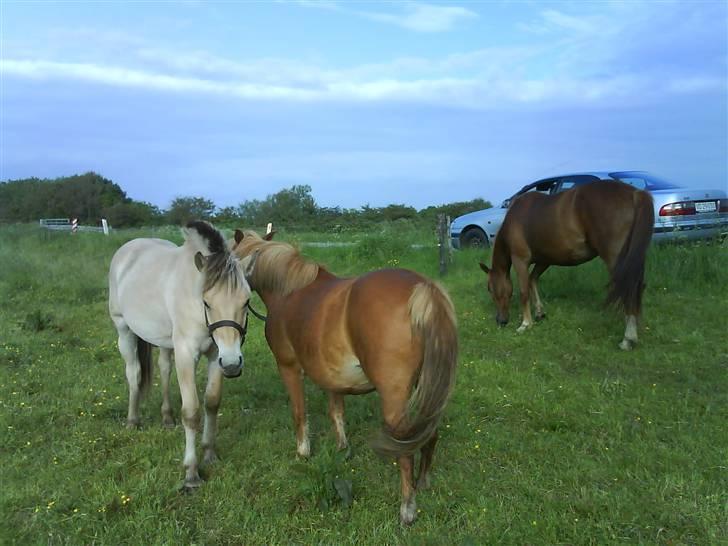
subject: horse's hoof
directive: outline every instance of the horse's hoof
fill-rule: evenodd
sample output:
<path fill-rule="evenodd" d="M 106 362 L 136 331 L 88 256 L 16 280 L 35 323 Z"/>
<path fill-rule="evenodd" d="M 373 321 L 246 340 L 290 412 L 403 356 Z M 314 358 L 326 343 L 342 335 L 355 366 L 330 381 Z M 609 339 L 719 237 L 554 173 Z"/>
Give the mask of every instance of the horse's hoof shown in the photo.
<path fill-rule="evenodd" d="M 517 333 L 523 333 L 528 329 L 530 328 L 530 325 L 523 324 L 516 329 Z"/>
<path fill-rule="evenodd" d="M 545 311 L 540 313 L 536 313 L 534 317 L 536 322 L 539 322 L 545 319 L 546 317 Z"/>
<path fill-rule="evenodd" d="M 310 444 L 307 438 L 305 441 L 298 444 L 297 448 L 297 452 L 298 456 L 305 459 L 309 458 L 311 453 Z"/>
<path fill-rule="evenodd" d="M 619 348 L 623 350 L 628 351 L 632 349 L 636 346 L 636 342 L 631 340 L 625 339 L 624 338 L 620 344 L 619 343 Z"/>
<path fill-rule="evenodd" d="M 431 483 L 429 474 L 424 474 L 426 475 L 421 475 L 418 479 L 416 485 L 416 489 L 419 491 L 429 489 Z"/>
<path fill-rule="evenodd" d="M 200 487 L 203 483 L 202 479 L 198 476 L 191 478 L 186 478 L 183 483 L 181 489 L 182 492 L 188 493 L 193 491 Z"/>
<path fill-rule="evenodd" d="M 141 423 L 140 419 L 134 419 L 130 420 L 127 420 L 126 424 L 126 428 L 131 430 L 132 429 L 137 429 L 141 428 Z"/>
<path fill-rule="evenodd" d="M 219 461 L 220 460 L 215 451 L 211 450 L 206 450 L 204 456 L 203 460 L 204 464 L 208 465 L 213 464 Z"/>
<path fill-rule="evenodd" d="M 168 429 L 172 429 L 175 428 L 175 422 L 174 418 L 170 415 L 171 416 L 164 416 L 162 420 L 162 424 L 164 428 Z"/>
<path fill-rule="evenodd" d="M 402 504 L 400 510 L 400 523 L 404 526 L 409 526 L 413 524 L 417 516 L 416 503 L 414 502 Z"/>
<path fill-rule="evenodd" d="M 348 460 L 351 458 L 352 454 L 351 446 L 347 443 L 348 444 L 341 445 L 337 445 L 337 448 L 339 452 L 343 452 L 343 458 L 344 460 Z"/>

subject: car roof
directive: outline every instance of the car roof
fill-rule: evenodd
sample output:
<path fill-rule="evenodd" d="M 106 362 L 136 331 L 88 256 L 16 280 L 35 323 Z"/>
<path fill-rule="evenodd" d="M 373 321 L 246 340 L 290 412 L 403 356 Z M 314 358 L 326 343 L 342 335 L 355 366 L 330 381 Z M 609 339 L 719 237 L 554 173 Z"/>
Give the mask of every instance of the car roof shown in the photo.
<path fill-rule="evenodd" d="M 620 169 L 622 170 L 598 171 L 589 171 L 573 172 L 564 174 L 560 174 L 542 178 L 537 182 L 541 182 L 555 178 L 560 178 L 572 176 L 581 176 L 588 175 L 598 177 L 602 179 L 614 179 L 611 175 L 612 173 L 619 172 L 644 173 L 647 174 L 647 171 L 642 170 L 638 170 Z"/>
<path fill-rule="evenodd" d="M 587 171 L 573 172 L 566 174 L 561 174 L 545 177 L 527 184 L 517 191 L 514 197 L 533 187 L 537 186 L 539 184 L 558 178 L 562 178 L 574 176 L 593 176 L 603 180 L 616 180 L 613 176 L 614 173 L 622 173 L 626 172 L 635 173 L 641 173 L 648 174 L 648 172 L 643 170 L 611 170 L 609 171 Z"/>

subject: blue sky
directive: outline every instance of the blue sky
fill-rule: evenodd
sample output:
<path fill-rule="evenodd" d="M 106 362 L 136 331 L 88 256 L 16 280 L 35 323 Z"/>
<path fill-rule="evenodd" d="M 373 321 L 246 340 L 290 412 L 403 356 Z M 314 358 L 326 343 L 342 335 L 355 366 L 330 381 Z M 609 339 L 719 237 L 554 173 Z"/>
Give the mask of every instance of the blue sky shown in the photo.
<path fill-rule="evenodd" d="M 18 2 L 0 1 L 0 76 L 2 80 L 0 123 L 0 180 L 67 175 L 93 170 L 119 183 L 131 197 L 166 208 L 175 196 L 205 196 L 223 207 L 262 197 L 294 184 L 309 184 L 319 205 L 351 207 L 403 203 L 419 207 L 480 197 L 497 202 L 534 179 L 570 171 L 646 169 L 689 187 L 727 188 L 728 182 L 728 5 L 725 1 L 663 2 L 350 2 L 336 1 L 204 2 Z"/>

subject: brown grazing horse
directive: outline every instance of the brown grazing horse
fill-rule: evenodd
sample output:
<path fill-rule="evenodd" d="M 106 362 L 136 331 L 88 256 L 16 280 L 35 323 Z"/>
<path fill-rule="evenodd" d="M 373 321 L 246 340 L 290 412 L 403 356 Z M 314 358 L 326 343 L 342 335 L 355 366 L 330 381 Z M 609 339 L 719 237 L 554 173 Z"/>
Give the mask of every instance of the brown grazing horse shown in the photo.
<path fill-rule="evenodd" d="M 536 192 L 525 193 L 517 198 L 509 208 L 494 245 L 491 269 L 481 262 L 480 266 L 488 274 L 488 289 L 497 307 L 496 321 L 500 325 L 507 325 L 509 304 L 513 291 L 509 268 L 514 267 L 518 278 L 523 321 L 517 331 L 522 332 L 532 325 L 529 294 L 534 296 L 537 321 L 545 316 L 537 287 L 539 277 L 550 265 L 571 266 L 582 264 L 599 255 L 606 264 L 610 274 L 608 302 L 618 304 L 626 313 L 626 329 L 620 348 L 630 350 L 637 341 L 637 321 L 641 308 L 646 252 L 651 240 L 654 221 L 653 201 L 650 194 L 623 183 L 614 181 L 599 181 L 581 185 L 555 195 L 546 195 Z M 529 264 L 535 265 L 529 275 Z"/>
<path fill-rule="evenodd" d="M 410 525 L 416 517 L 415 489 L 427 486 L 441 416 L 453 388 L 458 350 L 458 341 L 454 308 L 447 294 L 434 282 L 414 272 L 402 269 L 383 269 L 352 278 L 338 278 L 320 266 L 301 257 L 298 250 L 286 243 L 270 241 L 272 234 L 262 237 L 254 232 L 236 230 L 234 250 L 242 259 L 259 251 L 254 270 L 248 280 L 252 289 L 259 294 L 267 308 L 266 337 L 291 401 L 299 456 L 309 457 L 310 448 L 304 402 L 303 376 L 307 376 L 329 394 L 329 416 L 333 422 L 339 450 L 348 448 L 344 425 L 344 394 L 365 394 L 376 389 L 381 397 L 384 427 L 373 447 L 380 454 L 396 457 L 401 475 L 402 502 L 400 509 L 401 523 Z M 414 454 L 421 451 L 418 479 L 414 481 Z"/>

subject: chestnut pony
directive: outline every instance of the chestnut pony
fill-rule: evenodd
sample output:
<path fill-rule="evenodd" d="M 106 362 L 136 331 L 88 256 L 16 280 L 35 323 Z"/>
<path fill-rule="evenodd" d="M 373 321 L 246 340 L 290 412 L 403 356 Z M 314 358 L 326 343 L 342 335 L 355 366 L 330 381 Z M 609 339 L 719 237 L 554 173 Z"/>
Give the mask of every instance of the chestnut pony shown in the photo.
<path fill-rule="evenodd" d="M 305 259 L 289 244 L 270 240 L 273 234 L 262 237 L 254 232 L 236 230 L 233 251 L 244 259 L 258 251 L 255 269 L 248 280 L 252 289 L 259 294 L 267 309 L 265 334 L 291 401 L 299 456 L 309 457 L 310 448 L 304 402 L 303 376 L 307 376 L 329 394 L 329 411 L 335 430 L 338 449 L 348 449 L 344 425 L 344 394 L 365 394 L 376 389 L 381 397 L 384 426 L 373 447 L 380 454 L 396 457 L 400 469 L 402 498 L 400 513 L 402 524 L 412 523 L 416 516 L 415 490 L 427 486 L 441 416 L 453 388 L 457 358 L 458 342 L 454 308 L 447 294 L 434 282 L 414 272 L 403 269 L 383 269 L 352 278 L 339 278 L 321 266 Z M 421 451 L 417 483 L 414 478 L 414 454 Z"/>
<path fill-rule="evenodd" d="M 515 269 L 518 279 L 523 320 L 517 331 L 522 332 L 532 325 L 529 294 L 535 299 L 536 321 L 545 317 L 537 286 L 539 277 L 550 265 L 571 266 L 582 264 L 598 256 L 606 263 L 610 276 L 607 301 L 623 307 L 626 317 L 626 328 L 620 348 L 630 350 L 637 341 L 637 321 L 641 309 L 646 253 L 652 237 L 654 214 L 652 198 L 650 194 L 623 183 L 614 181 L 594 181 L 554 195 L 531 192 L 521 195 L 511 204 L 494 244 L 491 269 L 481 262 L 480 266 L 488 274 L 488 289 L 497 307 L 496 322 L 504 326 L 508 321 L 508 308 L 513 289 L 510 277 L 511 265 Z M 529 264 L 535 265 L 529 275 Z"/>

